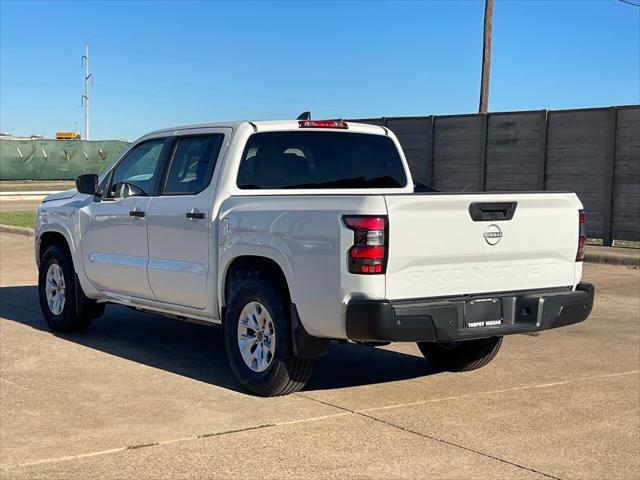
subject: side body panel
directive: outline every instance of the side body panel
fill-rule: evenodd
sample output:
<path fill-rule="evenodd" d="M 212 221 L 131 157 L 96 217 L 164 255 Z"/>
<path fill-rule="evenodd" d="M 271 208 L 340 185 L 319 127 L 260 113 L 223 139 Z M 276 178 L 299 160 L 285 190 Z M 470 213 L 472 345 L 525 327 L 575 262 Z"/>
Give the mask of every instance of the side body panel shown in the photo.
<path fill-rule="evenodd" d="M 272 259 L 281 267 L 287 280 L 292 300 L 297 306 L 302 324 L 310 334 L 321 337 L 346 338 L 344 316 L 347 302 L 352 298 L 385 298 L 385 275 L 353 275 L 348 273 L 347 253 L 353 242 L 353 232 L 344 226 L 341 218 L 343 214 L 373 214 L 382 215 L 387 213 L 382 196 L 309 196 L 299 195 L 294 198 L 284 196 L 240 196 L 230 198 L 223 203 L 220 213 L 221 223 L 219 234 L 219 264 L 228 267 L 235 258 L 246 255 L 255 255 Z M 218 283 L 223 293 L 226 268 L 219 271 Z"/>

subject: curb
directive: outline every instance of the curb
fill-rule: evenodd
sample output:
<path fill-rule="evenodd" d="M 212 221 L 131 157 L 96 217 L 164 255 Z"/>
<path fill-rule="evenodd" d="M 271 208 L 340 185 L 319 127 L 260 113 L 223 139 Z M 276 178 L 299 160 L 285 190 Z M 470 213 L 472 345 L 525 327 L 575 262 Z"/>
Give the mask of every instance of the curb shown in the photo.
<path fill-rule="evenodd" d="M 585 255 L 584 261 L 588 263 L 603 264 L 615 265 L 632 267 L 636 268 L 640 268 L 640 251 L 637 255 L 631 254 L 623 255 L 614 253 L 604 252 L 599 252 L 589 253 L 587 248 Z"/>
<path fill-rule="evenodd" d="M 7 233 L 20 235 L 30 237 L 34 237 L 34 229 L 31 228 L 14 226 L 0 224 L 0 233 Z"/>

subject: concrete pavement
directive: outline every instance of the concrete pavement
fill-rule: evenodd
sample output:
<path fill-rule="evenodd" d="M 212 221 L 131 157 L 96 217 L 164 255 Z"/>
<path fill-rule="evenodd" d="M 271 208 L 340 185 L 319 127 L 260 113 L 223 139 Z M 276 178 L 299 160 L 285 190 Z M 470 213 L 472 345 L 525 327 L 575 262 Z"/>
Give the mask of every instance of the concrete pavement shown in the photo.
<path fill-rule="evenodd" d="M 328 357 L 319 361 L 309 387 L 293 396 L 269 399 L 254 398 L 240 391 L 227 366 L 220 329 L 184 323 L 113 306 L 83 335 L 54 335 L 47 330 L 37 307 L 35 266 L 32 259 L 32 239 L 0 233 L 0 478 L 319 478 L 637 478 L 640 467 L 640 270 L 627 267 L 585 264 L 585 278 L 597 285 L 597 301 L 588 322 L 535 336 L 508 336 L 497 358 L 486 368 L 465 374 L 433 373 L 413 344 L 395 344 L 380 350 L 351 345 L 333 345 Z"/>
<path fill-rule="evenodd" d="M 0 197 L 0 212 L 29 211 L 35 210 L 40 204 L 44 195 L 27 195 L 29 196 L 9 197 Z"/>
<path fill-rule="evenodd" d="M 21 211 L 28 211 L 35 210 L 41 202 L 42 198 L 48 194 L 57 191 L 63 191 L 74 187 L 74 181 L 0 181 L 0 212 Z"/>
<path fill-rule="evenodd" d="M 74 180 L 8 180 L 2 180 L 0 183 L 0 193 L 5 192 L 43 191 L 63 191 L 74 187 L 75 183 Z"/>

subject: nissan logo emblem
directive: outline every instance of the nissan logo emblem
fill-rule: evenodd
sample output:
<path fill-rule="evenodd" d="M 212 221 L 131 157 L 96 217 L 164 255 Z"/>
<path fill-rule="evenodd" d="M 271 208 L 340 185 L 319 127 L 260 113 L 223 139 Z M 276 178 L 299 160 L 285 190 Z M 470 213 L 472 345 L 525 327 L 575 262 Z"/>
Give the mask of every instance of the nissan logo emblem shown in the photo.
<path fill-rule="evenodd" d="M 486 242 L 490 245 L 495 245 L 500 242 L 500 241 L 503 236 L 501 229 L 495 224 L 491 224 L 484 230 L 483 236 Z"/>

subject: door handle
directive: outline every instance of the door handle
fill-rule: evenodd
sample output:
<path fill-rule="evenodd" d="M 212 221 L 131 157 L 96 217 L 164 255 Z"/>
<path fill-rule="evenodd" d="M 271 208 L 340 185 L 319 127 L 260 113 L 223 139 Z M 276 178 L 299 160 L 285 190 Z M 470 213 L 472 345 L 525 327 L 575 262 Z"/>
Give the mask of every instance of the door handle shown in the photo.
<path fill-rule="evenodd" d="M 186 218 L 191 219 L 204 219 L 205 217 L 205 213 L 201 212 L 199 212 L 195 209 L 193 209 L 185 214 Z"/>
<path fill-rule="evenodd" d="M 145 217 L 145 212 L 137 209 L 136 209 L 129 211 L 129 215 L 132 217 Z"/>
<path fill-rule="evenodd" d="M 517 207 L 517 202 L 488 202 L 478 203 L 474 202 L 469 205 L 468 211 L 473 221 L 507 221 L 512 219 Z"/>

